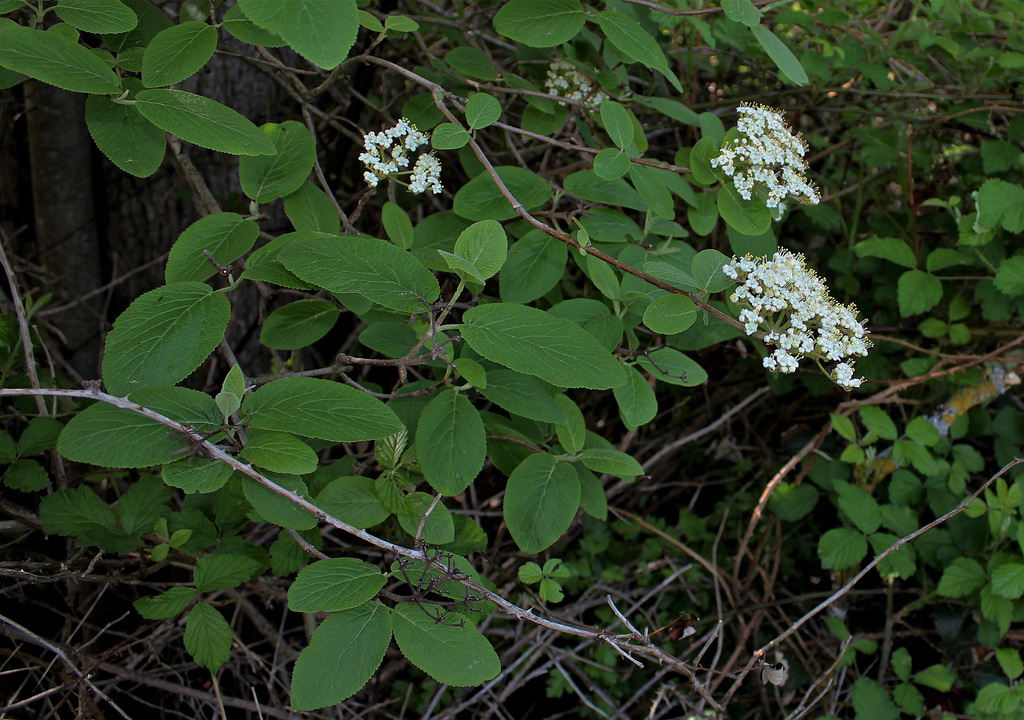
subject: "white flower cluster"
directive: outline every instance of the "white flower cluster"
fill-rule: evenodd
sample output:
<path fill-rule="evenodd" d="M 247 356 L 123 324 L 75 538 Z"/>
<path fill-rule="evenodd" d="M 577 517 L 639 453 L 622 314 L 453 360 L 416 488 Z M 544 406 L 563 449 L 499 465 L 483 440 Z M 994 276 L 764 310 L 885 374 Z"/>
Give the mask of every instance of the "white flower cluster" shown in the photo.
<path fill-rule="evenodd" d="M 854 367 L 850 359 L 856 356 L 866 356 L 870 345 L 864 326 L 858 321 L 856 306 L 839 304 L 831 297 L 824 282 L 805 265 L 804 256 L 780 248 L 770 260 L 749 255 L 732 261 L 722 268 L 725 275 L 742 283 L 731 295 L 732 302 L 746 306 L 738 318 L 744 323 L 746 333 L 751 336 L 760 329 L 765 329 L 764 342 L 777 348 L 763 359 L 764 366 L 771 371 L 791 373 L 797 369 L 800 357 L 810 358 L 840 386 L 847 389 L 859 387 L 863 378 L 853 378 Z M 822 367 L 821 362 L 836 363 L 830 373 Z"/>
<path fill-rule="evenodd" d="M 570 101 L 581 102 L 586 108 L 597 109 L 609 96 L 601 90 L 595 90 L 591 80 L 565 60 L 557 60 L 549 66 L 546 77 L 545 86 L 549 94 L 559 97 L 563 97 Z M 566 106 L 565 102 L 559 101 L 560 105 Z"/>
<path fill-rule="evenodd" d="M 410 173 L 406 170 L 410 163 L 410 154 L 428 143 L 429 138 L 412 124 L 403 118 L 393 127 L 379 133 L 369 132 L 364 137 L 364 152 L 358 158 L 368 168 L 363 174 L 364 179 L 370 187 L 376 187 L 381 179 L 396 174 L 410 174 L 410 179 L 409 190 L 415 194 L 424 193 L 428 188 L 435 194 L 441 193 L 442 188 L 440 177 L 441 166 L 437 158 L 430 153 L 419 156 Z"/>
<path fill-rule="evenodd" d="M 777 208 L 781 213 L 783 200 L 790 196 L 805 204 L 818 204 L 818 193 L 805 176 L 807 165 L 803 158 L 807 149 L 803 140 L 792 132 L 780 112 L 762 105 L 742 105 L 737 109 L 741 116 L 737 126 L 740 136 L 737 141 L 723 144 L 719 156 L 709 162 L 714 167 L 720 167 L 725 174 L 731 178 L 738 193 L 746 200 L 751 200 L 755 186 L 763 186 L 767 192 L 766 203 L 769 208 Z"/>

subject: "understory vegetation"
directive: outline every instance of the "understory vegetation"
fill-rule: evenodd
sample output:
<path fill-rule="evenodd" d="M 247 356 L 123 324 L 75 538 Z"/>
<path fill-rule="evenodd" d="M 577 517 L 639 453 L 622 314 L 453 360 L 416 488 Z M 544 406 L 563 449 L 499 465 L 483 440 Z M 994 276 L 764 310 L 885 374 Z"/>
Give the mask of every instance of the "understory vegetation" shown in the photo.
<path fill-rule="evenodd" d="M 459 2 L 331 0 L 0 0 L 0 300 L 0 635 L 0 716 L 15 718 L 843 718 L 869 720 L 1024 718 L 1024 524 L 1021 520 L 1024 344 L 1024 1 L 656 0 Z"/>

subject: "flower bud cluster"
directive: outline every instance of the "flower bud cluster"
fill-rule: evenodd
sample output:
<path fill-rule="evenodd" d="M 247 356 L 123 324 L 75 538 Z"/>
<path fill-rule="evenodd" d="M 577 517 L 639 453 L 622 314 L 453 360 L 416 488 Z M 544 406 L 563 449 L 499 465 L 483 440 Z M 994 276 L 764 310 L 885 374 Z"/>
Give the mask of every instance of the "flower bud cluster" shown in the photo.
<path fill-rule="evenodd" d="M 806 178 L 807 165 L 804 159 L 806 147 L 802 138 L 792 132 L 780 112 L 762 105 L 745 105 L 737 108 L 741 116 L 737 126 L 739 137 L 736 141 L 723 144 L 719 156 L 709 162 L 714 167 L 718 167 L 732 179 L 736 191 L 746 200 L 752 199 L 755 188 L 762 188 L 766 194 L 766 203 L 769 208 L 777 208 L 781 213 L 783 202 L 789 196 L 804 204 L 817 204 L 820 196 Z"/>
<path fill-rule="evenodd" d="M 855 305 L 841 305 L 831 297 L 824 282 L 805 265 L 804 256 L 780 248 L 771 260 L 751 256 L 735 259 L 722 268 L 726 276 L 741 283 L 731 295 L 731 301 L 744 307 L 739 316 L 748 336 L 763 329 L 765 343 L 777 349 L 763 359 L 764 366 L 773 372 L 795 373 L 800 358 L 810 358 L 839 385 L 847 389 L 859 387 L 864 379 L 853 377 L 854 369 L 852 358 L 866 355 L 871 344 L 866 335 L 866 330 L 858 319 Z M 822 366 L 822 362 L 835 363 L 829 372 Z"/>
<path fill-rule="evenodd" d="M 427 144 L 430 139 L 404 118 L 393 127 L 378 133 L 370 132 L 364 136 L 364 152 L 358 157 L 367 169 L 363 176 L 369 187 L 376 187 L 381 179 L 396 174 L 410 174 L 409 191 L 415 194 L 424 193 L 428 188 L 435 194 L 441 193 L 442 188 L 440 177 L 441 166 L 436 157 L 429 153 L 419 156 L 411 172 L 405 169 L 410 165 L 410 154 Z"/>
<path fill-rule="evenodd" d="M 546 77 L 545 86 L 549 94 L 559 97 L 563 97 L 570 101 L 580 102 L 588 109 L 597 109 L 609 96 L 601 90 L 595 90 L 591 80 L 565 60 L 557 60 L 549 66 Z M 566 102 L 559 101 L 560 105 L 566 106 Z"/>

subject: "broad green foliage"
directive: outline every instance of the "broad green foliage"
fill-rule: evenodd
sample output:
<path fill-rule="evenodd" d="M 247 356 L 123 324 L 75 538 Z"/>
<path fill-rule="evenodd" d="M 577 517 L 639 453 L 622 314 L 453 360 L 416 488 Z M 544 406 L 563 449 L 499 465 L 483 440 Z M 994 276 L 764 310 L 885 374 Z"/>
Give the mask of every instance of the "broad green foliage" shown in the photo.
<path fill-rule="evenodd" d="M 1010 717 L 1021 712 L 1024 662 L 1005 636 L 1024 613 L 1024 482 L 1015 470 L 968 498 L 1024 445 L 1024 419 L 1008 394 L 1020 381 L 1013 351 L 1024 294 L 1024 121 L 1016 110 L 1024 51 L 1017 3 L 910 3 L 907 20 L 885 17 L 870 3 L 602 3 L 538 0 L 409 6 L 414 19 L 351 0 L 190 1 L 173 10 L 142 0 L 60 0 L 55 4 L 0 1 L 0 87 L 35 81 L 85 96 L 85 124 L 98 149 L 122 172 L 148 179 L 167 161 L 184 165 L 192 193 L 206 181 L 182 157 L 204 148 L 233 174 L 221 196 L 197 192 L 205 216 L 189 219 L 168 253 L 162 284 L 136 296 L 105 333 L 101 374 L 104 391 L 63 391 L 66 379 L 25 371 L 24 343 L 45 344 L 49 326 L 32 317 L 49 299 L 24 298 L 29 329 L 0 317 L 0 369 L 6 388 L 44 387 L 66 404 L 0 431 L 3 490 L 36 499 L 41 530 L 127 557 L 147 583 L 172 583 L 133 602 L 140 617 L 180 629 L 184 649 L 204 672 L 233 672 L 236 588 L 273 589 L 311 635 L 288 634 L 292 710 L 324 709 L 355 697 L 379 672 L 424 686 L 400 701 L 412 714 L 452 703 L 458 689 L 487 683 L 534 652 L 587 661 L 585 694 L 547 664 L 549 697 L 573 691 L 596 716 L 648 691 L 650 672 L 621 673 L 620 654 L 691 663 L 677 627 L 662 646 L 616 627 L 620 619 L 591 598 L 559 622 L 600 626 L 581 647 L 512 645 L 524 626 L 591 591 L 644 601 L 626 611 L 640 627 L 688 614 L 739 619 L 717 637 L 735 660 L 735 634 L 762 642 L 814 606 L 823 587 L 780 591 L 776 581 L 845 583 L 871 563 L 901 621 L 920 613 L 943 639 L 930 651 L 864 639 L 883 630 L 816 617 L 802 629 L 832 636 L 782 644 L 792 675 L 770 701 L 784 703 L 830 674 L 847 715 L 876 720 L 926 714 L 936 692 L 962 716 Z M 732 256 L 770 257 L 779 247 L 801 254 L 844 303 L 858 302 L 877 340 L 852 394 L 835 391 L 835 353 L 793 373 L 781 361 L 808 319 L 743 302 L 763 291 L 736 274 Z M 285 92 L 254 118 L 206 95 L 191 78 L 242 58 L 273 75 Z M 770 106 L 800 158 L 742 157 L 766 140 L 736 124 L 758 101 Z M 53 449 L 70 464 L 54 483 L 42 454 Z M 765 404 L 731 414 L 767 381 Z M 716 672 L 736 680 L 771 656 Z M 752 636 L 747 604 L 772 617 Z M 828 653 L 849 639 L 845 657 L 805 657 L 807 646 Z M 700 692 L 700 712 L 728 717 Z M 397 698 L 396 686 L 377 688 L 382 704 Z M 943 527 L 909 537 L 952 510 Z M 7 409 L 39 414 L 19 397 Z M 772 187 L 791 188 L 776 206 Z"/>

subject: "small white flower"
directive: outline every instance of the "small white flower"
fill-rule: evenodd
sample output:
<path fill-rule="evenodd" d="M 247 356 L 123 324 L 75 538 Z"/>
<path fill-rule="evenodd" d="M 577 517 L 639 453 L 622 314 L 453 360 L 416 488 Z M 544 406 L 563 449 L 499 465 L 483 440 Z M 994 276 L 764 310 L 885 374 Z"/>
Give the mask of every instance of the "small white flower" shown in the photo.
<path fill-rule="evenodd" d="M 836 364 L 830 374 L 837 384 L 847 389 L 859 387 L 863 379 L 853 377 L 854 368 L 850 359 L 866 355 L 871 344 L 864 326 L 857 318 L 855 305 L 844 306 L 834 301 L 821 278 L 806 266 L 803 256 L 780 248 L 771 260 L 746 256 L 732 261 L 723 267 L 723 273 L 741 283 L 731 295 L 732 302 L 744 306 L 738 317 L 748 335 L 764 331 L 763 342 L 777 349 L 763 359 L 764 367 L 775 372 L 792 373 L 797 369 L 800 358 L 809 358 L 820 365 L 822 361 Z"/>
<path fill-rule="evenodd" d="M 545 87 L 549 94 L 575 102 L 581 102 L 588 109 L 597 109 L 609 96 L 601 90 L 595 90 L 593 82 L 586 76 L 565 60 L 558 60 L 551 63 L 548 69 L 545 82 Z M 560 105 L 566 105 L 565 101 L 558 101 Z"/>
<path fill-rule="evenodd" d="M 415 194 L 423 193 L 428 189 L 435 194 L 441 193 L 442 188 L 440 177 L 440 162 L 431 154 L 422 155 L 417 160 L 411 172 L 407 170 L 411 161 L 410 154 L 429 143 L 429 138 L 403 117 L 393 127 L 379 133 L 371 132 L 364 135 L 364 152 L 357 158 L 367 167 L 362 177 L 370 187 L 376 187 L 381 179 L 402 174 L 411 174 L 409 190 Z"/>
<path fill-rule="evenodd" d="M 801 138 L 792 132 L 780 112 L 762 105 L 743 104 L 738 109 L 741 117 L 736 126 L 741 136 L 733 143 L 723 145 L 718 156 L 709 162 L 714 167 L 718 167 L 731 179 L 738 194 L 746 200 L 752 199 L 755 188 L 761 189 L 768 207 L 776 209 L 776 220 L 782 217 L 784 199 L 791 197 L 802 203 L 816 204 L 820 201 L 817 191 L 806 179 L 807 165 L 805 160 L 806 146 Z"/>

